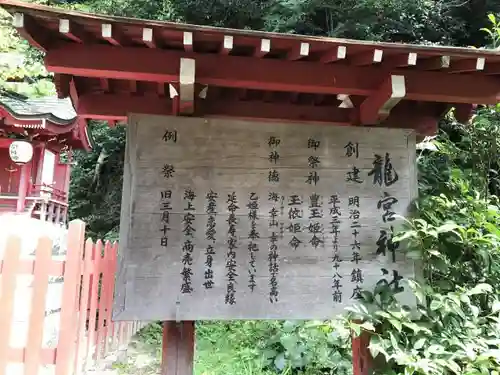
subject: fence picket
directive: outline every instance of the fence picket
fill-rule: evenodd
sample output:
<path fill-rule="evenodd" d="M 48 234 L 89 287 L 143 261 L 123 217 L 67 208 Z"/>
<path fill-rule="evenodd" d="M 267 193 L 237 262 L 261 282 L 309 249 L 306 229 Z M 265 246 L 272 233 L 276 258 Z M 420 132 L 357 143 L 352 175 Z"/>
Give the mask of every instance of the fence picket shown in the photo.
<path fill-rule="evenodd" d="M 106 302 L 105 300 L 106 308 L 106 315 L 105 319 L 106 323 L 106 338 L 105 353 L 109 353 L 113 345 L 114 329 L 114 324 L 112 321 L 112 309 L 114 288 L 116 263 L 117 259 L 117 242 L 109 245 L 109 251 L 107 265 L 107 285 Z"/>
<path fill-rule="evenodd" d="M 92 347 L 87 349 L 86 369 L 88 369 L 92 359 L 97 357 L 97 347 L 96 320 L 96 316 L 98 308 L 98 296 L 100 276 L 100 268 L 102 249 L 102 241 L 98 240 L 95 244 L 92 259 L 92 279 L 90 293 L 89 327 L 88 340 L 87 347 Z"/>
<path fill-rule="evenodd" d="M 7 363 L 9 354 L 10 336 L 12 325 L 12 317 L 14 302 L 16 283 L 17 270 L 19 265 L 20 250 L 21 244 L 20 239 L 16 237 L 10 237 L 7 241 L 7 247 L 4 254 L 4 260 L 2 270 L 1 286 L 0 321 L 0 331 L 2 334 L 2 338 L 0 341 L 0 375 L 6 375 Z"/>
<path fill-rule="evenodd" d="M 97 339 L 96 360 L 100 360 L 104 355 L 106 344 L 106 337 L 107 329 L 105 320 L 106 316 L 106 305 L 108 289 L 108 271 L 107 273 L 108 265 L 108 261 L 110 250 L 110 244 L 108 240 L 105 243 L 103 257 L 100 264 L 100 272 L 102 275 L 100 292 L 98 308 L 98 320 Z"/>
<path fill-rule="evenodd" d="M 79 310 L 80 311 L 77 335 L 77 340 L 75 352 L 75 375 L 79 375 L 82 369 L 82 361 L 86 360 L 88 348 L 87 342 L 88 344 L 89 337 L 85 335 L 87 322 L 89 298 L 88 298 L 90 287 L 92 268 L 92 260 L 94 245 L 92 240 L 88 239 L 85 243 L 84 257 L 83 262 L 82 282 L 80 303 Z"/>
<path fill-rule="evenodd" d="M 65 261 L 52 259 L 52 241 L 48 238 L 39 238 L 34 260 L 20 258 L 21 250 L 21 238 L 8 236 L 3 259 L 0 259 L 0 375 L 5 375 L 9 363 L 25 363 L 24 375 L 37 375 L 42 365 L 55 364 L 55 375 L 79 375 L 97 361 L 108 354 L 112 350 L 121 350 L 128 345 L 132 337 L 142 326 L 140 322 L 124 321 L 115 323 L 111 320 L 116 268 L 118 244 L 106 242 L 105 246 L 99 239 L 95 244 L 90 239 L 85 241 L 85 224 L 77 219 L 69 224 L 67 253 Z M 14 304 L 16 296 L 16 283 L 18 275 L 34 275 L 33 292 L 31 299 L 27 343 L 25 348 L 10 348 L 10 339 L 13 323 Z M 57 348 L 43 348 L 43 337 L 45 321 L 45 313 L 49 284 L 49 276 L 64 276 L 61 306 L 59 334 Z"/>
<path fill-rule="evenodd" d="M 28 337 L 24 359 L 25 365 L 25 375 L 37 375 L 39 367 L 41 363 L 43 336 L 45 318 L 46 300 L 49 282 L 49 271 L 52 258 L 52 240 L 49 238 L 40 238 L 38 244 L 35 255 L 34 275 L 31 308 L 28 331 Z"/>
<path fill-rule="evenodd" d="M 82 250 L 83 250 L 85 225 L 83 221 L 75 220 L 70 223 L 68 234 L 68 243 L 66 265 L 64 276 L 64 281 L 61 312 L 60 329 L 56 363 L 55 375 L 70 375 L 70 365 L 72 362 L 76 340 L 76 323 L 77 313 L 76 308 L 78 301 L 78 289 L 80 282 L 80 270 Z"/>
<path fill-rule="evenodd" d="M 119 350 L 120 348 L 121 350 L 125 343 L 125 325 L 126 323 L 122 321 L 123 322 L 119 322 L 119 329 L 118 340 Z"/>

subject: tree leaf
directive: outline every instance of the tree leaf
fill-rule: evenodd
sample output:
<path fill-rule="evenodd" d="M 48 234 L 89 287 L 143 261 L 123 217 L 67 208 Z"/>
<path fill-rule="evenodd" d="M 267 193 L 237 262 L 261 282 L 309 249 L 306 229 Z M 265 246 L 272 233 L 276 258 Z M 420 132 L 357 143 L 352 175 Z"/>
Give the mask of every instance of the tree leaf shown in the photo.
<path fill-rule="evenodd" d="M 414 343 L 413 348 L 417 350 L 420 350 L 424 345 L 427 339 L 425 338 L 420 338 Z"/>
<path fill-rule="evenodd" d="M 284 322 L 282 327 L 284 332 L 286 332 L 290 333 L 294 331 L 296 327 L 296 323 L 288 320 Z"/>
<path fill-rule="evenodd" d="M 491 285 L 484 283 L 482 283 L 477 285 L 468 292 L 468 295 L 475 295 L 480 294 L 491 293 L 493 289 Z"/>
<path fill-rule="evenodd" d="M 401 322 L 395 319 L 389 319 L 389 321 L 391 324 L 392 325 L 399 331 L 397 332 L 401 332 L 402 328 L 402 326 Z"/>
<path fill-rule="evenodd" d="M 375 328 L 373 324 L 371 322 L 367 321 L 365 322 L 359 326 L 365 330 L 375 332 Z"/>
<path fill-rule="evenodd" d="M 437 233 L 439 233 L 439 234 L 452 231 L 458 228 L 459 226 L 454 222 L 448 222 L 436 228 Z"/>
<path fill-rule="evenodd" d="M 441 354 L 445 351 L 442 345 L 433 344 L 435 345 L 431 345 L 427 350 L 428 353 L 435 354 Z"/>
<path fill-rule="evenodd" d="M 454 361 L 449 359 L 445 361 L 445 366 L 456 374 L 462 374 L 460 366 Z"/>
<path fill-rule="evenodd" d="M 443 305 L 442 301 L 434 300 L 430 302 L 430 309 L 433 311 L 435 311 L 441 308 Z"/>
<path fill-rule="evenodd" d="M 368 347 L 373 358 L 374 358 L 380 353 L 384 353 L 384 351 L 379 338 L 378 336 L 372 336 Z"/>
<path fill-rule="evenodd" d="M 499 300 L 495 300 L 492 306 L 492 312 L 495 313 L 499 311 L 500 311 L 500 302 Z"/>
<path fill-rule="evenodd" d="M 275 358 L 274 363 L 275 367 L 280 371 L 284 369 L 286 365 L 286 361 L 284 353 L 281 353 Z"/>

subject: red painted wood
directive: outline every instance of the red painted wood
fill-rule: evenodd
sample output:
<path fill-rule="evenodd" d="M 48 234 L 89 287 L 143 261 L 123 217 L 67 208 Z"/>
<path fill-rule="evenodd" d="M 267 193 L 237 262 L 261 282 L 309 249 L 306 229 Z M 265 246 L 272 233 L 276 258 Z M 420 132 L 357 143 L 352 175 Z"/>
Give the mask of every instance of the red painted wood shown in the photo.
<path fill-rule="evenodd" d="M 459 104 L 455 106 L 455 117 L 459 122 L 463 123 L 467 123 L 471 117 L 474 111 L 476 106 L 471 104 Z"/>
<path fill-rule="evenodd" d="M 19 275 L 33 275 L 35 267 L 35 260 L 21 259 L 19 262 L 17 273 Z M 52 260 L 49 266 L 49 276 L 59 277 L 64 275 L 65 265 L 65 261 Z M 5 260 L 0 260 L 0 272 L 1 274 L 6 266 Z"/>
<path fill-rule="evenodd" d="M 124 349 L 122 348 L 126 347 L 126 323 L 125 321 L 121 321 L 117 323 L 119 324 L 118 332 L 118 344 L 120 349 Z"/>
<path fill-rule="evenodd" d="M 30 162 L 20 167 L 21 171 L 18 191 L 17 210 L 18 213 L 24 211 L 26 204 L 26 197 L 27 195 L 31 177 L 32 163 Z"/>
<path fill-rule="evenodd" d="M 106 354 L 109 328 L 109 313 L 110 297 L 112 300 L 112 293 L 110 296 L 110 290 L 109 285 L 114 275 L 110 275 L 110 259 L 112 256 L 112 244 L 107 240 L 104 247 L 104 255 L 100 263 L 100 273 L 102 273 L 101 286 L 99 301 L 98 321 L 96 359 L 99 360 Z"/>
<path fill-rule="evenodd" d="M 55 193 L 58 193 L 59 196 L 56 199 L 60 201 L 67 202 L 68 198 L 68 194 L 69 189 L 66 185 L 70 172 L 71 164 L 62 164 L 56 161 L 54 171 L 54 179 L 53 177 L 54 183 L 53 188 Z"/>
<path fill-rule="evenodd" d="M 31 308 L 29 323 L 29 329 L 27 342 L 24 359 L 26 375 L 38 375 L 39 367 L 42 362 L 42 357 L 41 349 L 43 341 L 43 336 L 45 317 L 45 308 L 50 264 L 52 260 L 52 241 L 48 238 L 41 238 L 38 243 L 36 254 L 34 274 Z"/>
<path fill-rule="evenodd" d="M 14 140 L 15 139 L 4 138 L 0 138 L 0 148 L 6 148 L 8 149 L 10 145 Z M 1 106 L 0 108 L 1 110 Z"/>
<path fill-rule="evenodd" d="M 40 50 L 45 51 L 49 46 L 51 41 L 45 29 L 40 25 L 37 22 L 34 18 L 24 13 L 24 27 L 16 28 L 21 37 L 25 39 L 33 46 Z"/>
<path fill-rule="evenodd" d="M 34 154 L 37 155 L 37 165 L 33 167 L 36 168 L 35 176 L 34 181 L 35 181 L 35 185 L 41 185 L 42 180 L 42 173 L 45 156 L 45 152 L 46 146 L 45 144 L 42 144 L 38 145 L 34 150 Z"/>
<path fill-rule="evenodd" d="M 312 62 L 298 62 L 214 54 L 200 54 L 181 51 L 124 47 L 117 48 L 103 45 L 94 45 L 62 44 L 58 47 L 48 51 L 45 61 L 49 71 L 87 77 L 95 77 L 158 82 L 179 82 L 180 57 L 194 58 L 196 62 L 196 80 L 198 84 L 238 88 L 324 94 L 344 94 L 368 96 L 372 91 L 376 90 L 388 74 L 381 66 L 355 67 L 338 64 L 324 64 Z M 484 76 L 450 75 L 437 72 L 424 72 L 413 70 L 394 70 L 390 74 L 403 74 L 407 79 L 407 98 L 413 100 L 432 101 L 456 103 L 483 103 L 496 104 L 499 91 L 498 79 Z"/>
<path fill-rule="evenodd" d="M 90 287 L 92 268 L 92 258 L 94 245 L 91 239 L 87 239 L 84 249 L 83 262 L 81 295 L 79 309 L 80 310 L 77 332 L 77 336 L 75 353 L 76 353 L 74 365 L 74 371 L 75 375 L 81 374 L 82 370 L 82 361 L 88 357 L 88 342 L 89 338 L 85 336 L 88 313 L 88 307 L 89 303 Z"/>
<path fill-rule="evenodd" d="M 115 285 L 115 278 L 117 266 L 118 242 L 113 242 L 111 252 L 109 270 L 110 274 L 109 293 L 108 305 L 107 310 L 107 316 L 109 327 L 110 349 L 117 348 L 117 342 L 116 338 L 117 334 L 117 328 L 115 324 L 112 320 L 112 316 L 113 300 Z"/>
<path fill-rule="evenodd" d="M 169 321 L 165 321 L 163 324 L 162 354 L 161 375 L 193 375 L 194 352 L 195 332 L 195 326 L 193 321 L 183 321 L 179 322 Z"/>
<path fill-rule="evenodd" d="M 464 59 L 456 61 L 454 60 L 451 61 L 451 66 L 449 70 L 449 72 L 454 73 L 467 73 L 474 72 L 478 71 L 477 66 L 478 60 L 477 58 L 473 58 L 471 59 Z"/>
<path fill-rule="evenodd" d="M 69 32 L 65 33 L 66 36 L 74 41 L 78 43 L 83 43 L 91 41 L 93 39 L 84 29 L 81 25 L 77 23 L 70 20 L 69 25 Z"/>
<path fill-rule="evenodd" d="M 60 323 L 60 334 L 57 349 L 57 353 L 55 375 L 68 375 L 72 368 L 72 360 L 75 349 L 75 340 L 77 332 L 77 309 L 81 272 L 81 264 L 84 242 L 85 224 L 81 221 L 77 220 L 70 223 L 68 234 L 68 248 L 62 296 L 62 303 Z"/>
<path fill-rule="evenodd" d="M 198 115 L 209 117 L 237 117 L 242 119 L 283 120 L 302 122 L 323 122 L 349 125 L 351 109 L 340 109 L 332 106 L 295 105 L 287 103 L 271 103 L 248 101 L 234 101 L 226 102 L 222 101 L 200 100 L 195 105 Z M 126 121 L 127 113 L 145 113 L 161 115 L 175 115 L 168 99 L 158 97 L 154 98 L 114 94 L 107 95 L 103 94 L 85 95 L 80 97 L 78 111 L 83 117 L 122 121 Z"/>
<path fill-rule="evenodd" d="M 7 194 L 14 194 L 18 192 L 19 183 L 21 170 L 21 167 L 13 163 L 9 156 L 9 152 L 7 148 L 0 148 L 0 195 Z M 13 211 L 15 211 L 15 205 Z"/>
<path fill-rule="evenodd" d="M 92 257 L 92 273 L 90 285 L 89 311 L 88 334 L 87 350 L 88 352 L 88 359 L 96 358 L 97 343 L 96 321 L 97 317 L 96 317 L 98 306 L 98 294 L 100 275 L 100 264 L 102 260 L 101 254 L 102 250 L 102 241 L 98 240 L 94 247 Z"/>
<path fill-rule="evenodd" d="M 353 375 L 372 375 L 373 371 L 373 363 L 371 355 L 368 347 L 370 339 L 370 335 L 366 332 L 363 332 L 360 336 L 356 337 L 352 336 L 352 349 L 353 371 Z"/>
<path fill-rule="evenodd" d="M 360 120 L 361 124 L 366 125 L 364 124 L 370 125 L 377 124 L 380 120 L 388 117 L 389 113 L 381 114 L 380 110 L 391 97 L 392 93 L 392 86 L 391 77 L 388 77 L 376 92 L 375 92 L 369 97 L 364 100 L 360 107 Z"/>
<path fill-rule="evenodd" d="M 25 197 L 39 196 L 40 192 L 40 184 L 44 155 L 44 144 L 37 144 L 34 148 L 33 160 L 23 166 L 14 164 L 9 156 L 8 149 L 0 147 L 0 195 L 8 194 L 13 195 L 18 197 L 17 201 L 13 201 L 15 205 L 11 212 L 22 212 L 25 207 Z M 54 172 L 54 180 L 55 184 L 50 188 L 52 198 L 59 201 L 66 202 L 68 197 L 70 166 L 69 164 L 60 164 L 56 162 Z M 11 143 L 1 141 L 5 139 L 0 138 L 0 142 L 7 146 Z M 56 159 L 58 155 L 58 151 L 56 151 Z"/>
<path fill-rule="evenodd" d="M 13 312 L 16 283 L 17 272 L 19 261 L 21 246 L 20 238 L 11 237 L 7 239 L 5 255 L 4 256 L 4 267 L 1 274 L 0 297 L 0 331 L 2 334 L 2 338 L 0 341 L 0 375 L 5 375 L 8 360 L 10 339 L 12 324 L 12 316 Z"/>
<path fill-rule="evenodd" d="M 86 241 L 84 254 L 82 250 L 84 242 L 84 224 L 80 221 L 75 221 L 70 224 L 68 236 L 68 253 L 66 262 L 52 260 L 51 254 L 52 248 L 50 239 L 40 239 L 34 260 L 20 260 L 20 238 L 12 237 L 7 238 L 5 257 L 0 263 L 0 331 L 2 335 L 0 342 L 0 374 L 5 375 L 7 363 L 24 363 L 26 375 L 36 375 L 42 365 L 56 364 L 56 374 L 67 375 L 77 375 L 83 372 L 83 360 L 92 365 L 89 343 L 93 342 L 99 278 L 93 276 L 101 269 L 108 277 L 103 282 L 103 312 L 107 325 L 107 331 L 101 330 L 102 337 L 112 339 L 114 343 L 120 341 L 122 347 L 128 344 L 132 335 L 141 327 L 139 322 L 120 322 L 115 326 L 110 320 L 114 273 L 116 269 L 116 258 L 117 244 L 108 245 L 111 249 L 107 258 L 101 259 L 102 242 L 98 241 L 95 246 L 90 239 Z M 13 303 L 15 299 L 16 277 L 19 275 L 34 275 L 34 287 L 32 297 L 27 343 L 25 348 L 9 348 L 12 325 Z M 43 329 L 45 317 L 45 303 L 49 276 L 64 276 L 59 339 L 56 349 L 42 348 Z M 86 336 L 87 311 L 89 314 L 89 332 Z M 80 277 L 83 283 L 80 289 Z"/>
<path fill-rule="evenodd" d="M 296 105 L 288 103 L 269 103 L 253 101 L 212 101 L 207 99 L 206 101 L 199 100 L 196 104 L 197 111 L 196 115 L 209 118 L 233 118 L 266 121 L 276 121 L 306 123 L 318 123 L 342 125 L 358 124 L 355 110 L 337 108 L 333 106 Z M 159 115 L 173 115 L 169 100 L 164 98 L 149 98 L 116 94 L 110 95 L 97 94 L 81 96 L 79 111 L 81 115 L 89 118 L 110 119 L 118 121 L 126 121 L 128 111 L 135 113 L 147 113 Z M 399 127 L 416 129 L 423 135 L 435 130 L 439 116 L 445 108 L 435 103 L 423 103 L 401 102 L 393 110 L 383 126 L 390 127 Z"/>
<path fill-rule="evenodd" d="M 105 355 L 110 351 L 112 344 L 112 340 L 114 333 L 114 326 L 111 320 L 111 315 L 112 311 L 115 274 L 116 263 L 117 257 L 116 258 L 117 243 L 110 244 L 112 243 L 107 242 L 106 251 L 108 252 L 106 256 L 106 278 L 103 277 L 103 286 L 106 290 L 104 305 L 105 321 L 104 334 L 103 336 L 105 341 L 103 347 Z"/>
<path fill-rule="evenodd" d="M 56 355 L 57 349 L 53 348 L 40 348 L 40 364 L 47 365 L 52 365 L 56 363 Z M 8 362 L 15 363 L 23 363 L 26 356 L 26 348 L 10 348 L 8 355 Z"/>

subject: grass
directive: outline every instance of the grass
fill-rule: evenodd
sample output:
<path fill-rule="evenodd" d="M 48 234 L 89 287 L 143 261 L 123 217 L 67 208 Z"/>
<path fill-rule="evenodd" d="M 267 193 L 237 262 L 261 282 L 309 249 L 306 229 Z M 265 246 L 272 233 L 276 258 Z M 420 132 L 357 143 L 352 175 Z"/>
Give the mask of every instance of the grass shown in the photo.
<path fill-rule="evenodd" d="M 255 333 L 255 323 L 243 322 L 234 322 L 230 324 L 218 322 L 198 322 L 196 332 L 196 342 L 194 375 L 276 375 L 275 372 L 262 370 L 262 362 L 258 358 L 259 353 L 255 345 L 256 340 Z M 146 375 L 158 373 L 160 364 L 161 352 L 162 326 L 158 323 L 152 323 L 139 332 L 136 347 L 131 350 L 128 364 L 118 363 L 113 366 L 122 374 L 131 374 Z M 151 364 L 143 367 L 138 367 L 133 357 L 148 354 L 155 359 Z"/>
<path fill-rule="evenodd" d="M 276 375 L 275 373 L 262 370 L 262 361 L 259 360 L 257 348 L 255 346 L 256 339 L 254 330 L 250 327 L 251 323 L 245 322 L 233 322 L 231 329 L 228 324 L 213 322 L 198 323 L 197 330 L 197 335 L 195 359 L 195 375 L 217 375 L 221 374 L 242 375 Z M 237 337 L 234 332 L 238 333 Z"/>
<path fill-rule="evenodd" d="M 196 322 L 196 341 L 194 365 L 194 375 L 276 375 L 305 374 L 309 375 L 324 374 L 352 374 L 350 360 L 350 349 L 347 343 L 351 332 L 338 322 L 333 321 L 325 322 L 305 322 L 247 321 L 215 322 Z M 158 373 L 160 365 L 162 337 L 162 324 L 153 322 L 139 332 L 137 342 L 129 350 L 129 364 L 120 368 L 121 374 L 148 375 Z"/>

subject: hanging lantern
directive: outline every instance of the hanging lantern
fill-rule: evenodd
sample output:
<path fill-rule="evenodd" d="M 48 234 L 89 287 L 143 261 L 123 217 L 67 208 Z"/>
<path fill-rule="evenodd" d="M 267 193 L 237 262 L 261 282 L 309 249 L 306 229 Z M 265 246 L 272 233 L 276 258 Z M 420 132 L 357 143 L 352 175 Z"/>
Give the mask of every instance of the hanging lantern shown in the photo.
<path fill-rule="evenodd" d="M 32 144 L 26 141 L 15 141 L 10 144 L 9 150 L 9 154 L 12 161 L 20 165 L 28 163 L 32 159 L 33 155 L 33 148 Z"/>

